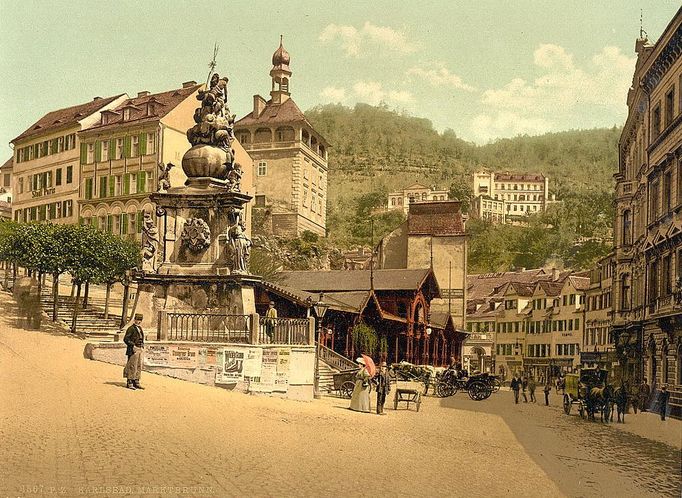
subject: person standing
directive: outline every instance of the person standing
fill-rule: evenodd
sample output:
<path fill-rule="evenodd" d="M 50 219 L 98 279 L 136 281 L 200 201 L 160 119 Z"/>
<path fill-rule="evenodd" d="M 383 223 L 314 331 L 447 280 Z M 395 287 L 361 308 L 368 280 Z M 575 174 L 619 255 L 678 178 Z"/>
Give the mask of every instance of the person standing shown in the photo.
<path fill-rule="evenodd" d="M 144 334 L 141 325 L 143 318 L 142 314 L 136 313 L 134 316 L 134 323 L 127 329 L 123 340 L 127 347 L 126 354 L 128 358 L 122 375 L 127 378 L 127 388 L 132 389 L 145 389 L 140 385 L 139 381 L 142 368 L 144 341 Z"/>
<path fill-rule="evenodd" d="M 649 398 L 651 394 L 651 390 L 646 378 L 644 378 L 640 386 L 639 391 L 640 410 L 643 412 L 647 411 L 648 404 L 649 402 Z"/>
<path fill-rule="evenodd" d="M 369 413 L 371 409 L 370 404 L 370 387 L 369 383 L 370 377 L 365 365 L 365 361 L 361 356 L 355 361 L 358 363 L 359 369 L 355 376 L 355 383 L 351 399 L 350 408 L 351 410 Z"/>
<path fill-rule="evenodd" d="M 276 320 L 278 315 L 276 310 L 274 301 L 270 301 L 268 309 L 266 312 L 266 319 L 265 323 L 266 325 L 265 329 L 269 344 L 273 342 Z"/>
<path fill-rule="evenodd" d="M 521 383 L 522 393 L 524 399 L 524 403 L 528 402 L 527 394 L 528 384 L 528 380 L 526 376 L 524 376 Z"/>
<path fill-rule="evenodd" d="M 515 374 L 511 381 L 511 382 L 510 386 L 514 394 L 515 405 L 516 404 L 518 404 L 519 400 L 519 393 L 521 385 L 521 380 L 519 379 L 517 374 Z"/>
<path fill-rule="evenodd" d="M 528 388 L 530 396 L 530 401 L 534 403 L 536 402 L 535 392 L 536 388 L 536 383 L 533 376 L 531 375 L 528 380 Z"/>
<path fill-rule="evenodd" d="M 545 398 L 545 405 L 548 406 L 549 406 L 549 395 L 551 391 L 551 387 L 550 382 L 548 379 L 543 390 Z"/>
<path fill-rule="evenodd" d="M 387 396 L 390 391 L 390 379 L 386 362 L 382 360 L 378 373 L 377 371 L 376 380 L 377 400 L 376 413 L 379 415 L 385 415 L 384 410 L 384 406 Z"/>
<path fill-rule="evenodd" d="M 667 390 L 667 385 L 664 383 L 658 396 L 659 409 L 661 420 L 664 421 L 666 420 L 666 414 L 667 406 L 670 394 Z"/>

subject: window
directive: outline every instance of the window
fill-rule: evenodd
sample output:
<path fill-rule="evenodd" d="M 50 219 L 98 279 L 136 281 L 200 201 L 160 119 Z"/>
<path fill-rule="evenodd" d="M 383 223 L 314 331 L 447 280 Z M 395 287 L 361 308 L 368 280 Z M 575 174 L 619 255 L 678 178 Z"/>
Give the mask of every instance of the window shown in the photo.
<path fill-rule="evenodd" d="M 663 208 L 663 213 L 669 213 L 671 206 L 671 189 L 672 175 L 671 171 L 667 171 L 664 175 L 663 180 L 663 190 L 662 194 Z"/>
<path fill-rule="evenodd" d="M 67 166 L 66 171 L 66 182 L 67 184 L 71 184 L 73 181 L 73 166 L 69 165 L 71 166 Z"/>
<path fill-rule="evenodd" d="M 629 274 L 624 274 L 622 278 L 621 291 L 621 310 L 630 310 L 630 278 Z"/>
<path fill-rule="evenodd" d="M 138 191 L 137 186 L 138 188 L 138 179 L 137 181 L 138 176 L 137 173 L 130 173 L 129 178 L 129 193 L 132 194 L 137 194 Z"/>
<path fill-rule="evenodd" d="M 308 190 L 306 189 L 304 189 L 303 194 L 303 198 L 302 203 L 304 207 L 307 207 L 308 205 Z"/>
<path fill-rule="evenodd" d="M 262 161 L 258 163 L 258 170 L 257 172 L 258 176 L 266 176 L 267 174 L 267 163 L 264 161 Z"/>
<path fill-rule="evenodd" d="M 659 186 L 659 181 L 657 180 L 653 182 L 652 181 L 650 195 L 649 199 L 650 223 L 654 221 L 658 218 L 658 208 Z"/>
<path fill-rule="evenodd" d="M 58 168 L 55 172 L 55 186 L 60 186 L 62 183 L 62 168 Z"/>
<path fill-rule="evenodd" d="M 156 134 L 154 133 L 149 133 L 147 134 L 146 143 L 146 154 L 151 155 L 149 154 L 153 154 L 156 152 L 155 147 L 155 142 Z"/>
<path fill-rule="evenodd" d="M 123 159 L 124 139 L 122 138 L 117 138 L 115 147 L 116 147 L 114 159 Z"/>
<path fill-rule="evenodd" d="M 255 206 L 258 207 L 265 207 L 266 197 L 265 195 L 256 195 L 255 198 Z"/>
<path fill-rule="evenodd" d="M 108 177 L 104 176 L 100 177 L 99 186 L 99 198 L 105 198 L 107 195 L 107 185 Z"/>
<path fill-rule="evenodd" d="M 114 195 L 117 196 L 121 195 L 122 191 L 121 192 L 122 181 L 122 177 L 118 174 L 115 178 Z"/>
<path fill-rule="evenodd" d="M 90 164 L 94 162 L 94 158 L 95 144 L 93 143 L 89 143 L 87 144 L 86 163 Z"/>
<path fill-rule="evenodd" d="M 660 135 L 661 129 L 661 107 L 659 102 L 654 108 L 652 114 L 652 124 L 651 122 L 652 129 L 651 134 L 652 132 L 652 139 L 656 138 Z"/>
<path fill-rule="evenodd" d="M 23 193 L 24 191 L 24 181 L 23 177 L 18 179 L 18 189 L 19 193 Z"/>
<path fill-rule="evenodd" d="M 86 178 L 85 181 L 85 189 L 84 196 L 86 200 L 89 200 L 93 198 L 93 178 Z"/>
<path fill-rule="evenodd" d="M 58 137 L 57 140 L 57 153 L 63 152 L 64 148 L 64 137 Z"/>
<path fill-rule="evenodd" d="M 627 210 L 623 212 L 622 219 L 622 241 L 623 245 L 631 245 L 631 210 Z"/>
<path fill-rule="evenodd" d="M 669 255 L 664 256 L 662 262 L 662 296 L 669 296 L 672 292 L 672 254 L 667 254 Z"/>
<path fill-rule="evenodd" d="M 70 150 L 76 147 L 76 135 L 74 134 L 70 134 L 65 137 L 65 143 L 64 150 Z"/>
<path fill-rule="evenodd" d="M 110 141 L 106 140 L 101 142 L 100 147 L 101 145 L 101 160 L 102 162 L 110 160 L 109 159 L 109 142 Z"/>
<path fill-rule="evenodd" d="M 138 135 L 134 135 L 130 137 L 131 139 L 131 157 L 138 157 L 139 155 L 139 137 Z"/>
<path fill-rule="evenodd" d="M 675 90 L 674 86 L 666 93 L 665 100 L 665 127 L 667 128 L 673 120 L 674 112 L 674 96 Z"/>

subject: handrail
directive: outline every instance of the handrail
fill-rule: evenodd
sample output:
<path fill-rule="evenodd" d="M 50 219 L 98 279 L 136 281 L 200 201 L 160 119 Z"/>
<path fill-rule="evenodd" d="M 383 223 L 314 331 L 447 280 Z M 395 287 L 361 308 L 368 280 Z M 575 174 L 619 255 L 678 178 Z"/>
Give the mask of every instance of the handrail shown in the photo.
<path fill-rule="evenodd" d="M 318 344 L 319 350 L 319 358 L 330 366 L 339 370 L 347 370 L 357 368 L 357 365 L 353 361 L 325 346 L 321 344 Z"/>

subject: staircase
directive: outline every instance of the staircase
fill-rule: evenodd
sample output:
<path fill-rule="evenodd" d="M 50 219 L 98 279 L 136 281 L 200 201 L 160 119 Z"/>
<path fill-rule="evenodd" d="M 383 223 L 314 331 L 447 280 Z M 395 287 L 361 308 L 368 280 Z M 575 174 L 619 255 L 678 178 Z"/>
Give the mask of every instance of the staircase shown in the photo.
<path fill-rule="evenodd" d="M 89 338 L 100 341 L 111 342 L 115 341 L 115 336 L 120 330 L 120 316 L 110 313 L 107 319 L 104 318 L 104 299 L 95 299 L 89 298 L 88 308 L 82 309 L 82 297 L 81 300 L 81 307 L 78 314 L 76 328 L 77 333 Z M 74 298 L 66 296 L 59 296 L 58 301 L 58 320 L 70 328 L 72 321 L 74 302 Z M 51 294 L 44 293 L 41 297 L 41 302 L 43 310 L 51 317 L 53 300 Z"/>
<path fill-rule="evenodd" d="M 322 345 L 319 345 L 319 363 L 318 367 L 319 377 L 319 388 L 321 392 L 331 392 L 334 386 L 333 379 L 334 374 L 344 370 L 357 369 L 357 365 L 351 360 Z"/>

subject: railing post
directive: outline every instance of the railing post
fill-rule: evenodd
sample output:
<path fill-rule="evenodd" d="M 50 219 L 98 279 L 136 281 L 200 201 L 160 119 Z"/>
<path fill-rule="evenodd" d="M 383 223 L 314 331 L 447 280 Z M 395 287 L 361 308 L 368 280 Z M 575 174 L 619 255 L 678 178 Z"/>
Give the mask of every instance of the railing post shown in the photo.
<path fill-rule="evenodd" d="M 167 340 L 168 334 L 168 319 L 167 312 L 162 310 L 163 311 L 159 311 L 157 327 L 157 340 L 162 341 Z"/>
<path fill-rule="evenodd" d="M 315 343 L 315 318 L 313 317 L 308 317 L 308 344 L 310 345 L 314 345 Z"/>
<path fill-rule="evenodd" d="M 260 317 L 258 313 L 254 313 L 250 315 L 250 344 L 259 344 L 260 328 Z"/>

